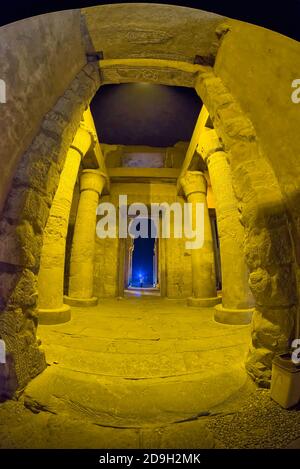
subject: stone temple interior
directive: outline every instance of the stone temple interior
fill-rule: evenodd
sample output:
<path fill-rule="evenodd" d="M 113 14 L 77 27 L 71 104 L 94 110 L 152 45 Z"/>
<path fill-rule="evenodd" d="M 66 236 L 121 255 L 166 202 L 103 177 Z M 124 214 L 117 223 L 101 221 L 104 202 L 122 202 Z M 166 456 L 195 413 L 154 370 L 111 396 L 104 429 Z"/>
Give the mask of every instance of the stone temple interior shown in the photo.
<path fill-rule="evenodd" d="M 1 153 L 0 170 L 0 448 L 300 448 L 300 414 L 297 399 L 285 407 L 272 398 L 275 359 L 291 352 L 295 339 L 299 339 L 300 231 L 300 106 L 292 98 L 292 82 L 300 76 L 300 44 L 293 39 L 260 27 L 196 9 L 167 5 L 138 3 L 98 6 L 41 15 L 0 27 L 0 73 L 3 101 L 0 105 Z M 176 236 L 187 220 L 204 242 L 192 249 L 188 233 Z M 133 236 L 143 221 L 156 232 L 152 239 Z M 179 219 L 167 211 L 174 203 L 181 214 L 188 205 L 187 218 Z M 124 236 L 114 235 L 121 228 L 121 208 L 128 210 Z M 133 204 L 142 204 L 147 213 L 140 211 L 140 225 L 135 226 Z M 162 206 L 156 219 L 149 210 L 154 205 Z M 200 206 L 203 231 L 196 223 Z M 298 402 L 300 397 L 298 368 L 293 374 L 298 380 Z M 164 236 L 164 225 L 169 227 L 169 236 Z M 101 235 L 106 217 L 106 236 Z"/>

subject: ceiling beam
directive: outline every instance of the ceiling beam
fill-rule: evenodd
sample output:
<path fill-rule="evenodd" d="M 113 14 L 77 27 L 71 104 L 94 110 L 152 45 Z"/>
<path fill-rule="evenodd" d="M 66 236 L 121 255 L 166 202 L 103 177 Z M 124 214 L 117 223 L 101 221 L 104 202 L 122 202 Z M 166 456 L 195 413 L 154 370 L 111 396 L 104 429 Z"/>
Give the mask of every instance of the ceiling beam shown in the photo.
<path fill-rule="evenodd" d="M 133 59 L 107 59 L 99 60 L 99 65 L 101 77 L 101 84 L 138 83 L 144 82 L 158 84 L 164 84 L 176 86 L 194 87 L 199 74 L 211 72 L 212 68 L 209 66 L 174 60 L 135 58 Z"/>
<path fill-rule="evenodd" d="M 209 66 L 180 61 L 159 59 L 154 59 L 136 58 L 132 59 L 104 59 L 99 61 L 100 69 L 104 69 L 112 67 L 121 66 L 129 66 L 143 68 L 150 68 L 154 67 L 161 68 L 171 68 L 186 72 L 193 73 L 205 73 L 212 68 Z"/>

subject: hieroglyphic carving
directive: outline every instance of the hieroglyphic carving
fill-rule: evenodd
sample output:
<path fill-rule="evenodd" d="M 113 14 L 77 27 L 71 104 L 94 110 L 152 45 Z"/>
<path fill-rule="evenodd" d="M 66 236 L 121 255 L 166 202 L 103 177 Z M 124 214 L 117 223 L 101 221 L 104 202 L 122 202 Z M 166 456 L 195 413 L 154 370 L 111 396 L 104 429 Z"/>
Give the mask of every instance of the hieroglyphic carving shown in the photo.
<path fill-rule="evenodd" d="M 102 37 L 106 44 L 113 44 L 116 37 L 123 42 L 125 41 L 132 44 L 146 45 L 149 44 L 161 44 L 170 41 L 174 38 L 174 34 L 162 30 L 158 30 L 139 28 L 134 28 L 114 27 L 114 34 L 112 35 L 111 27 L 101 26 L 98 31 L 99 35 Z"/>
<path fill-rule="evenodd" d="M 131 52 L 130 54 L 130 58 L 142 58 L 166 60 L 179 61 L 181 62 L 194 63 L 194 56 L 189 56 L 189 55 L 176 52 L 165 52 L 161 51 L 147 50 L 144 49 L 140 52 Z"/>
<path fill-rule="evenodd" d="M 173 36 L 164 31 L 160 30 L 135 29 L 130 29 L 132 30 L 127 31 L 125 35 L 126 40 L 131 43 L 140 44 L 154 44 L 167 42 L 173 38 Z"/>
<path fill-rule="evenodd" d="M 174 69 L 148 68 L 131 67 L 121 66 L 114 67 L 111 67 L 101 70 L 101 80 L 103 84 L 112 83 L 141 82 L 146 82 L 160 84 L 169 84 L 189 87 L 193 87 L 194 85 L 196 74 Z"/>

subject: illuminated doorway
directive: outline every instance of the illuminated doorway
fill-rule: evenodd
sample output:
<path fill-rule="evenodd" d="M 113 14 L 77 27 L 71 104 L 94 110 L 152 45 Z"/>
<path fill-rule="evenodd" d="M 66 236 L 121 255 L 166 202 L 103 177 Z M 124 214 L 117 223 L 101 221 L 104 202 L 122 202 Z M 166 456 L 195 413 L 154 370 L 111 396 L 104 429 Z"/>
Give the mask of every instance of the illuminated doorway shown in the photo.
<path fill-rule="evenodd" d="M 134 238 L 129 237 L 127 242 L 125 268 L 126 281 L 125 284 L 127 289 L 150 290 L 159 290 L 159 284 L 158 253 L 159 247 L 156 227 L 154 222 L 151 218 L 147 219 L 148 229 L 148 237 L 144 238 L 140 237 Z M 137 224 L 138 231 L 140 228 Z"/>

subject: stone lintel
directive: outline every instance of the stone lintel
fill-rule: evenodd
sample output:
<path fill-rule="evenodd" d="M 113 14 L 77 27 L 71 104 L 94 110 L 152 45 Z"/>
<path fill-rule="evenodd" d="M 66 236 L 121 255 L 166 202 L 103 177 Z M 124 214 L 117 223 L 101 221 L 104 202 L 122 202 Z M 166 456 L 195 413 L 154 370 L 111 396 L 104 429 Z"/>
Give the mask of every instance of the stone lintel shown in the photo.
<path fill-rule="evenodd" d="M 150 182 L 154 183 L 167 182 L 175 183 L 180 173 L 180 169 L 174 168 L 149 168 L 127 167 L 120 167 L 118 168 L 108 168 L 108 175 L 112 182 L 130 182 L 135 183 L 137 178 L 139 182 Z"/>
<path fill-rule="evenodd" d="M 213 69 L 208 65 L 195 64 L 178 60 L 169 60 L 154 58 L 129 58 L 125 59 L 107 59 L 101 60 L 99 64 L 101 75 L 101 84 L 122 83 L 138 83 L 143 82 L 176 86 L 184 86 L 194 88 L 198 76 L 209 72 Z"/>

